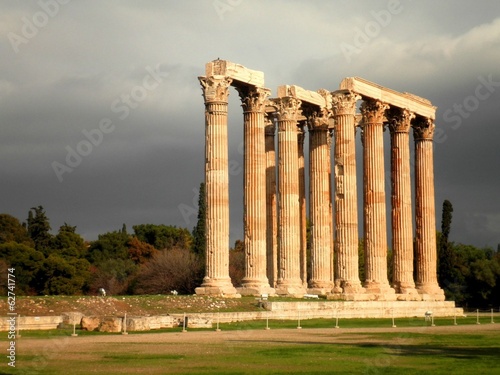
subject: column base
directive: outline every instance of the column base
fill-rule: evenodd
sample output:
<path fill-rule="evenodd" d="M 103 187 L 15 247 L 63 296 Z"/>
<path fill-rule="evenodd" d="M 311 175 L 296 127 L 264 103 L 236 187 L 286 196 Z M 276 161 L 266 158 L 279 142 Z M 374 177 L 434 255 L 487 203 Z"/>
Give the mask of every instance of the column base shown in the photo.
<path fill-rule="evenodd" d="M 398 301 L 420 301 L 421 297 L 415 287 L 414 283 L 397 283 L 393 286 L 396 291 Z"/>
<path fill-rule="evenodd" d="M 383 283 L 376 281 L 365 281 L 363 285 L 365 289 L 366 293 L 381 294 L 395 294 L 395 290 L 387 283 Z"/>
<path fill-rule="evenodd" d="M 362 286 L 359 280 L 337 280 L 336 279 L 334 288 L 332 289 L 332 293 L 339 294 L 364 294 L 365 290 Z"/>
<path fill-rule="evenodd" d="M 397 282 L 392 285 L 392 286 L 395 290 L 397 294 L 401 294 L 403 295 L 408 294 L 412 295 L 414 294 L 418 294 L 418 292 L 413 282 Z"/>
<path fill-rule="evenodd" d="M 365 281 L 364 285 L 363 285 L 365 289 L 365 293 L 370 295 L 370 300 L 383 301 L 394 301 L 397 299 L 396 295 L 396 291 L 388 284 L 382 283 L 375 281 Z"/>
<path fill-rule="evenodd" d="M 329 294 L 331 294 L 332 289 L 331 287 L 327 288 L 320 288 L 317 287 L 313 288 L 306 288 L 307 294 L 321 296 L 325 296 Z"/>
<path fill-rule="evenodd" d="M 299 298 L 302 298 L 306 293 L 306 289 L 303 285 L 301 280 L 296 281 L 298 282 L 285 282 L 285 283 L 278 281 L 275 291 L 277 295 L 284 296 Z"/>
<path fill-rule="evenodd" d="M 360 280 L 345 280 L 337 279 L 334 284 L 335 284 L 330 294 L 327 295 L 327 299 L 330 300 L 356 301 L 365 301 L 369 299 L 369 295 L 365 294 L 365 289 L 361 285 Z"/>
<path fill-rule="evenodd" d="M 237 292 L 243 296 L 260 296 L 266 294 L 269 296 L 275 296 L 275 289 L 271 287 L 268 283 L 264 282 L 259 283 L 254 281 L 255 282 L 246 282 L 244 281 L 241 287 L 236 288 Z"/>
<path fill-rule="evenodd" d="M 198 295 L 215 296 L 227 298 L 241 298 L 241 296 L 231 282 L 230 279 L 208 279 L 206 277 L 203 283 L 199 288 L 195 288 L 195 293 Z"/>
<path fill-rule="evenodd" d="M 314 280 L 310 280 L 309 284 L 309 288 L 307 288 L 307 292 L 308 294 L 319 295 L 326 295 L 331 293 L 334 286 L 332 281 L 328 281 Z"/>
<path fill-rule="evenodd" d="M 445 297 L 444 290 L 439 287 L 436 283 L 431 283 L 433 284 L 420 284 L 422 285 L 417 284 L 416 287 L 417 291 L 421 296 L 423 301 L 444 301 Z"/>

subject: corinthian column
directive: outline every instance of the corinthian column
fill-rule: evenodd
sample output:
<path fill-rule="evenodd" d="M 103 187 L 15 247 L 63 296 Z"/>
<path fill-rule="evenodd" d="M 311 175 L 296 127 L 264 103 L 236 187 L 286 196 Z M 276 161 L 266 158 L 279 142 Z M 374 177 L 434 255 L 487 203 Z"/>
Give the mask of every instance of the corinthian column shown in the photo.
<path fill-rule="evenodd" d="M 416 267 L 417 274 L 416 287 L 419 293 L 423 295 L 432 295 L 424 298 L 439 300 L 444 300 L 444 292 L 439 286 L 437 280 L 437 258 L 436 237 L 435 208 L 434 183 L 433 158 L 433 146 L 432 142 L 435 126 L 433 120 L 428 118 L 417 118 L 413 126 L 415 145 L 415 174 L 416 214 L 416 236 L 415 240 L 416 254 Z"/>
<path fill-rule="evenodd" d="M 332 104 L 335 121 L 335 127 L 334 131 L 335 137 L 334 149 L 335 177 L 335 244 L 334 252 L 335 256 L 335 280 L 334 293 L 355 294 L 364 292 L 359 280 L 358 253 L 358 226 L 357 203 L 356 167 L 355 144 L 356 123 L 355 125 L 356 103 L 361 97 L 349 91 L 338 91 L 333 93 Z"/>
<path fill-rule="evenodd" d="M 267 276 L 271 287 L 275 287 L 278 276 L 278 250 L 277 241 L 278 237 L 277 216 L 276 172 L 275 132 L 275 125 L 270 115 L 265 117 L 265 141 L 266 163 L 266 224 L 267 228 L 266 232 L 267 256 Z"/>
<path fill-rule="evenodd" d="M 306 293 L 301 280 L 300 265 L 300 216 L 299 193 L 297 120 L 300 113 L 301 101 L 290 96 L 273 100 L 278 109 L 278 188 L 279 194 L 278 209 L 278 243 L 279 265 L 278 278 L 276 288 L 276 293 L 281 295 L 300 296 Z"/>
<path fill-rule="evenodd" d="M 331 225 L 332 219 L 332 205 L 330 187 L 330 143 L 328 131 L 329 117 L 328 110 L 321 115 L 314 113 L 308 118 L 309 132 L 309 192 L 310 198 L 309 205 L 311 232 L 311 277 L 309 281 L 309 293 L 318 294 L 330 293 L 333 287 L 332 271 L 331 267 L 332 263 L 331 255 L 333 234 Z"/>
<path fill-rule="evenodd" d="M 231 283 L 229 275 L 229 199 L 228 166 L 227 123 L 227 114 L 229 87 L 233 81 L 229 78 L 224 76 L 213 76 L 209 77 L 199 77 L 205 101 L 205 123 L 206 127 L 205 152 L 206 225 L 206 265 L 205 276 L 201 287 L 196 288 L 196 294 L 226 296 L 239 296 Z"/>
<path fill-rule="evenodd" d="M 384 113 L 389 106 L 379 101 L 368 99 L 361 104 L 362 122 L 363 155 L 364 199 L 364 233 L 365 255 L 365 273 L 366 277 L 364 285 L 368 293 L 381 294 L 394 293 L 394 289 L 390 288 L 387 276 L 387 239 L 385 186 L 383 136 L 384 126 Z"/>
<path fill-rule="evenodd" d="M 237 90 L 240 95 L 244 112 L 244 232 L 245 254 L 245 275 L 242 281 L 242 287 L 237 290 L 243 295 L 257 295 L 273 293 L 274 291 L 270 288 L 267 276 L 266 263 L 266 192 L 264 188 L 266 181 L 266 163 L 264 126 L 265 102 L 271 90 L 249 86 L 238 86 Z"/>
<path fill-rule="evenodd" d="M 388 111 L 387 116 L 391 138 L 391 175 L 392 193 L 391 198 L 392 208 L 391 212 L 392 228 L 393 272 L 393 279 L 392 284 L 397 293 L 408 295 L 416 294 L 415 286 L 413 278 L 413 228 L 410 165 L 409 132 L 411 121 L 416 115 L 406 109 L 392 108 Z M 406 299 L 403 295 L 399 299 Z"/>

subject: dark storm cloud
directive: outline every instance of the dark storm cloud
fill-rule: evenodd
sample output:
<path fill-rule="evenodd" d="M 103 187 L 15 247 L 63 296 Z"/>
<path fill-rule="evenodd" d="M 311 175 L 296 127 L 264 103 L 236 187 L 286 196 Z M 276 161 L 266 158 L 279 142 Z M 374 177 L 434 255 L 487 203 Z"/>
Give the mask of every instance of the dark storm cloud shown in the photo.
<path fill-rule="evenodd" d="M 25 20 L 32 22 L 36 13 L 42 11 L 38 2 L 7 3 L 0 5 L 0 55 L 0 163 L 2 204 L 0 210 L 24 220 L 30 207 L 43 204 L 55 230 L 67 221 L 89 240 L 106 231 L 148 222 L 170 224 L 191 228 L 195 225 L 196 193 L 204 172 L 204 107 L 197 76 L 204 74 L 204 64 L 219 57 L 265 72 L 266 84 L 275 93 L 277 85 L 296 84 L 312 90 L 323 88 L 334 90 L 345 76 L 360 76 L 400 91 L 408 91 L 430 99 L 438 108 L 436 126 L 444 130 L 435 146 L 437 224 L 443 199 L 450 199 L 455 207 L 452 240 L 495 247 L 500 241 L 500 200 L 496 195 L 500 181 L 494 167 L 500 164 L 498 148 L 500 86 L 475 91 L 484 79 L 500 83 L 500 12 L 498 2 L 473 3 L 465 1 L 402 1 L 319 2 L 277 1 L 236 1 L 222 12 L 211 2 L 147 1 L 137 3 L 132 1 L 91 3 L 73 2 L 64 5 L 15 51 L 8 35 L 22 35 Z M 231 165 L 231 242 L 242 237 L 242 116 L 238 94 L 232 89 L 229 104 L 229 157 Z M 54 161 L 67 166 L 68 153 L 79 151 L 84 152 L 59 178 L 53 167 Z M 467 108 L 464 113 L 457 113 L 457 104 Z M 356 48 L 347 54 L 346 44 Z M 112 122 L 100 126 L 105 118 Z"/>

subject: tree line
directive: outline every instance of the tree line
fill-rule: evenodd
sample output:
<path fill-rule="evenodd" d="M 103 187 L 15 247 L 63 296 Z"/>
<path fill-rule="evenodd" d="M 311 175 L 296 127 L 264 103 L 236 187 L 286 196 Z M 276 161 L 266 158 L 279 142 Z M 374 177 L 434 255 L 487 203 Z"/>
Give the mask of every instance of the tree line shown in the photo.
<path fill-rule="evenodd" d="M 76 228 L 66 223 L 60 227 L 56 234 L 52 234 L 49 220 L 42 206 L 33 208 L 29 211 L 27 220 L 22 223 L 16 218 L 8 214 L 0 214 L 0 275 L 7 275 L 7 268 L 16 268 L 16 290 L 19 295 L 66 295 L 97 294 L 98 288 L 103 288 L 110 294 L 168 294 L 174 290 L 181 294 L 193 294 L 195 288 L 201 284 L 204 275 L 205 231 L 205 213 L 204 184 L 201 183 L 197 226 L 192 231 L 174 226 L 150 224 L 134 225 L 130 234 L 125 225 L 118 230 L 99 235 L 97 240 L 87 242 L 76 232 Z M 444 201 L 441 230 L 437 233 L 438 261 L 438 278 L 440 286 L 444 289 L 447 299 L 456 301 L 458 306 L 481 307 L 500 306 L 500 249 L 480 248 L 449 241 L 453 208 L 449 201 Z M 230 252 L 229 274 L 234 285 L 239 286 L 244 275 L 245 255 L 244 242 L 238 239 Z M 362 238 L 359 243 L 359 277 L 364 280 L 364 248 Z M 392 275 L 392 253 L 389 248 L 387 260 L 390 281 Z M 3 276 L 0 280 L 0 288 L 5 296 L 7 288 L 7 278 Z M 310 230 L 308 230 L 308 252 L 310 255 Z"/>
<path fill-rule="evenodd" d="M 51 234 L 50 222 L 42 206 L 35 207 L 30 210 L 26 221 L 22 223 L 16 218 L 8 214 L 0 214 L 0 274 L 7 275 L 7 268 L 15 268 L 16 284 L 16 294 L 21 295 L 68 295 L 97 294 L 98 288 L 103 288 L 110 294 L 167 294 L 174 290 L 182 294 L 193 293 L 195 287 L 201 284 L 204 273 L 204 250 L 205 244 L 204 221 L 204 183 L 200 188 L 198 223 L 192 232 L 185 228 L 167 225 L 143 224 L 133 226 L 130 234 L 124 223 L 121 229 L 99 235 L 97 240 L 87 242 L 76 232 L 76 228 L 66 223 L 59 228 L 57 234 Z M 0 289 L 5 296 L 7 289 L 7 278 L 0 278 Z"/>

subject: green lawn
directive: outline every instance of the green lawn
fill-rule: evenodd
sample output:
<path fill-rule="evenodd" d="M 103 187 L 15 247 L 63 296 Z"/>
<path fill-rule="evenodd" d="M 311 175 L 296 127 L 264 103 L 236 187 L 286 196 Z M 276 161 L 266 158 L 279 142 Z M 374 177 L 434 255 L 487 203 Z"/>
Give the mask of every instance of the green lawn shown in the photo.
<path fill-rule="evenodd" d="M 388 319 L 345 319 L 339 321 L 340 330 L 332 328 L 336 321 L 321 319 L 301 321 L 302 330 L 296 330 L 297 322 L 269 320 L 270 331 L 264 330 L 266 321 L 221 324 L 222 333 L 217 333 L 212 330 L 191 330 L 187 333 L 179 333 L 179 329 L 163 331 L 163 334 L 144 336 L 138 333 L 130 333 L 123 342 L 105 342 L 92 344 L 92 340 L 111 334 L 78 332 L 80 337 L 86 337 L 87 346 L 79 346 L 80 339 L 70 337 L 71 329 L 50 331 L 24 332 L 17 342 L 17 368 L 9 373 L 5 361 L 0 366 L 0 374 L 174 374 L 406 374 L 500 374 L 500 331 L 485 318 L 482 324 L 483 330 L 474 331 L 475 317 L 457 319 L 459 326 L 468 326 L 468 332 L 453 331 L 436 333 L 423 319 L 396 319 L 396 326 L 419 328 L 411 332 L 391 332 L 392 321 Z M 435 319 L 436 327 L 454 324 L 452 319 Z M 387 329 L 382 332 L 378 332 L 348 329 L 361 327 L 366 328 L 381 327 Z M 37 348 L 23 349 L 23 340 L 31 341 Z M 295 335 L 291 340 L 282 340 L 279 335 L 288 332 Z M 202 344 L 197 340 L 201 335 L 215 338 Z M 265 332 L 257 340 L 249 337 L 251 332 Z M 286 332 L 282 328 L 294 328 Z M 7 340 L 2 335 L 4 346 Z M 142 340 L 137 343 L 134 337 Z"/>
<path fill-rule="evenodd" d="M 72 374 L 129 374 L 138 373 L 159 374 L 163 373 L 182 374 L 293 374 L 422 374 L 426 373 L 439 374 L 500 374 L 500 351 L 498 338 L 485 335 L 436 335 L 408 333 L 404 335 L 393 333 L 373 333 L 363 335 L 359 343 L 347 344 L 300 342 L 291 344 L 285 343 L 242 343 L 232 344 L 229 350 L 226 344 L 219 345 L 210 344 L 202 351 L 187 354 L 163 353 L 148 353 L 147 345 L 128 345 L 125 353 L 122 344 L 107 345 L 101 352 L 81 355 L 79 359 L 63 358 L 48 358 L 35 373 L 42 374 L 67 374 L 69 368 Z M 21 370 L 23 362 L 38 361 L 34 355 L 25 354 L 18 357 Z M 385 343 L 370 344 L 371 339 L 381 340 Z M 172 350 L 165 344 L 165 350 Z"/>

